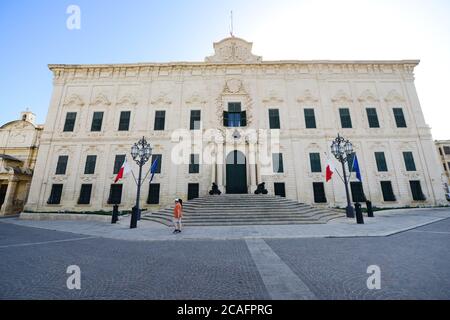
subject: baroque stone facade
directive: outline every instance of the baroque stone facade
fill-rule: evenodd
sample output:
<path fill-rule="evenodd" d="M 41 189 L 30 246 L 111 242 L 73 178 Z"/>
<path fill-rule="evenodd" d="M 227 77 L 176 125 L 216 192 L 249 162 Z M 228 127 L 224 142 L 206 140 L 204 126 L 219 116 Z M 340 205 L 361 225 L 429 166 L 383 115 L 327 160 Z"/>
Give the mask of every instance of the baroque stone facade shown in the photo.
<path fill-rule="evenodd" d="M 259 183 L 265 182 L 270 195 L 275 193 L 309 204 L 345 207 L 345 188 L 337 175 L 331 182 L 325 183 L 325 165 L 332 141 L 338 133 L 353 142 L 362 172 L 364 194 L 379 207 L 438 205 L 446 203 L 441 179 L 442 171 L 429 127 L 425 122 L 414 84 L 414 69 L 420 61 L 265 61 L 252 53 L 252 43 L 232 36 L 214 44 L 215 54 L 200 62 L 147 63 L 102 65 L 49 65 L 54 77 L 54 87 L 26 211 L 84 211 L 111 210 L 111 193 L 116 155 L 129 155 L 131 145 L 144 136 L 153 145 L 153 154 L 161 155 L 160 169 L 152 182 L 160 187 L 151 191 L 147 180 L 142 189 L 142 206 L 153 210 L 171 203 L 174 198 L 208 194 L 214 181 L 222 192 L 234 192 L 244 185 L 245 192 L 253 192 Z M 128 209 L 134 205 L 136 186 L 131 176 L 122 181 L 121 207 Z M 176 155 L 181 144 L 187 145 L 190 152 L 182 152 L 184 161 L 178 161 Z M 189 154 L 199 155 L 199 167 L 189 165 Z M 234 156 L 243 161 L 238 169 L 226 162 Z M 87 170 L 87 156 L 95 156 L 95 170 Z M 82 185 L 91 185 L 83 194 L 84 201 L 80 201 Z"/>
<path fill-rule="evenodd" d="M 20 213 L 23 209 L 27 199 L 31 183 L 32 176 L 36 161 L 40 136 L 44 127 L 35 125 L 35 115 L 28 111 L 21 113 L 21 119 L 10 122 L 0 127 L 0 216 L 10 215 Z"/>

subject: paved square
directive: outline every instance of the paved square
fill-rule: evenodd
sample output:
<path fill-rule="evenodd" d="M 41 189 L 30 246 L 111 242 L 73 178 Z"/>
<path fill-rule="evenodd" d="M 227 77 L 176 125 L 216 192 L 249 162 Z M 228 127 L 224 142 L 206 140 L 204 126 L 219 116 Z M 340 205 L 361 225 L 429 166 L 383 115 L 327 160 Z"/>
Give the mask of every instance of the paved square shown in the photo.
<path fill-rule="evenodd" d="M 95 236 L 42 229 L 18 225 L 2 218 L 0 226 L 0 299 L 251 299 L 450 299 L 450 218 L 387 237 L 302 238 L 251 238 L 238 240 L 190 239 L 147 241 L 112 239 Z M 65 271 L 69 265 L 78 265 L 81 269 L 81 290 L 67 290 L 66 283 L 68 276 Z M 381 290 L 368 290 L 366 283 L 368 276 L 367 269 L 371 264 L 381 267 Z"/>

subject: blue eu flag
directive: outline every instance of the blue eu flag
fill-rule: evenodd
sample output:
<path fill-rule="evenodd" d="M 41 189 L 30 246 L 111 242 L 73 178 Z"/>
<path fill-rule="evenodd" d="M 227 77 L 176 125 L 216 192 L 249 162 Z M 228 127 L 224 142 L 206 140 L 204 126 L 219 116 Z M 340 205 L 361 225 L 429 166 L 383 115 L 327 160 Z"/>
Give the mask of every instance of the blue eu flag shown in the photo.
<path fill-rule="evenodd" d="M 362 180 L 359 164 L 356 154 L 354 156 L 353 166 L 353 170 L 356 174 L 357 179 L 361 182 L 362 182 Z"/>
<path fill-rule="evenodd" d="M 155 174 L 158 167 L 158 158 L 156 158 L 151 167 L 150 171 L 151 175 L 150 182 L 151 183 L 153 179 Z"/>

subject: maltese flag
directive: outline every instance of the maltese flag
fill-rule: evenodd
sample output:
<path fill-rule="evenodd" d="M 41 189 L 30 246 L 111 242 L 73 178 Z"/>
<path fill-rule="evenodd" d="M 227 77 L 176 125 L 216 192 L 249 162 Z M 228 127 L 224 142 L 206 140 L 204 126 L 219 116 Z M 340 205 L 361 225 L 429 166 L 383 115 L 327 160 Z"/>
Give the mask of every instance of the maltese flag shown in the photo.
<path fill-rule="evenodd" d="M 122 179 L 128 175 L 131 171 L 131 167 L 129 165 L 127 161 L 127 159 L 126 158 L 118 173 L 115 179 L 114 183 L 116 183 L 121 179 Z"/>
<path fill-rule="evenodd" d="M 335 171 L 335 167 L 334 164 L 330 158 L 329 157 L 327 161 L 326 172 L 326 182 L 329 182 L 332 178 L 333 175 Z"/>

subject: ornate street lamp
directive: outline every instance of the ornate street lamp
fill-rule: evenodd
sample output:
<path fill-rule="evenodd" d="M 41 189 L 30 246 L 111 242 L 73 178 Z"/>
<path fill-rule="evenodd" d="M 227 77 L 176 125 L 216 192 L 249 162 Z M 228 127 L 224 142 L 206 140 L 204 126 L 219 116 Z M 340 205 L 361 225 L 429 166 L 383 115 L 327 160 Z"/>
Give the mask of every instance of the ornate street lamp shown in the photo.
<path fill-rule="evenodd" d="M 131 229 L 137 228 L 137 222 L 140 218 L 140 210 L 139 206 L 142 175 L 142 168 L 145 164 L 150 158 L 152 154 L 152 149 L 150 144 L 146 140 L 144 136 L 143 138 L 133 145 L 131 149 L 131 154 L 134 161 L 138 164 L 139 168 L 139 174 L 137 184 L 137 189 L 136 204 L 132 212 L 132 216 L 130 226 Z"/>
<path fill-rule="evenodd" d="M 355 216 L 354 209 L 351 203 L 349 189 L 348 184 L 348 180 L 346 172 L 345 165 L 349 156 L 353 154 L 353 147 L 352 143 L 348 140 L 346 140 L 338 134 L 337 138 L 333 142 L 331 146 L 331 152 L 339 162 L 341 162 L 343 170 L 344 181 L 346 192 L 347 201 L 347 205 L 346 212 L 347 218 L 354 218 Z"/>

